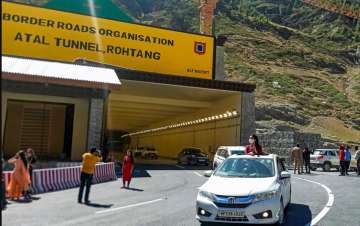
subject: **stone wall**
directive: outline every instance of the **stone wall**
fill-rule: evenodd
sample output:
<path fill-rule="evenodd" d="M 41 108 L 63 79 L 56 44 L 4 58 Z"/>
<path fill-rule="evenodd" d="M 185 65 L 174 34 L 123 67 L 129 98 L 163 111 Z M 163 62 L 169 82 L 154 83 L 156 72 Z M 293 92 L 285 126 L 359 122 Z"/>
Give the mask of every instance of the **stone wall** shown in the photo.
<path fill-rule="evenodd" d="M 264 131 L 258 130 L 257 133 L 261 145 L 262 145 L 266 152 L 271 153 L 277 154 L 281 156 L 288 157 L 291 149 L 297 144 L 300 144 L 301 149 L 307 147 L 311 150 L 318 148 L 323 148 L 323 141 L 320 134 L 304 133 L 293 131 Z"/>
<path fill-rule="evenodd" d="M 99 98 L 92 98 L 90 101 L 89 125 L 88 130 L 88 150 L 92 147 L 100 148 L 101 144 L 102 135 L 103 121 L 104 100 Z"/>

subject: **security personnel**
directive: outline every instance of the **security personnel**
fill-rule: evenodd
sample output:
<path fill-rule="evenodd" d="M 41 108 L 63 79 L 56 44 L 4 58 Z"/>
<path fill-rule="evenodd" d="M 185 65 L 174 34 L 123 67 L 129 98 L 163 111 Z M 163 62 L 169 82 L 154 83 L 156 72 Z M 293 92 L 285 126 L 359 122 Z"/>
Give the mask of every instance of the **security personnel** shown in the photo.
<path fill-rule="evenodd" d="M 299 144 L 297 144 L 296 147 L 293 148 L 291 154 L 291 161 L 295 162 L 294 163 L 294 175 L 296 172 L 297 169 L 299 174 L 303 173 L 303 153 L 301 149 Z"/>

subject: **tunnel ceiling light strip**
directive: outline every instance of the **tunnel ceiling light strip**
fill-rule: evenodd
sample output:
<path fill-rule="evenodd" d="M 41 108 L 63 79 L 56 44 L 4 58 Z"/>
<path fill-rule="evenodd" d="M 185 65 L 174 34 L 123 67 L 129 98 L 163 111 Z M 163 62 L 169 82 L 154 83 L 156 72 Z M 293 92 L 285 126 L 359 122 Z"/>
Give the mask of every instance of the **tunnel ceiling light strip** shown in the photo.
<path fill-rule="evenodd" d="M 122 137 L 138 135 L 148 133 L 160 131 L 164 130 L 177 128 L 189 126 L 198 124 L 207 123 L 213 121 L 221 120 L 229 118 L 236 117 L 238 114 L 239 113 L 235 110 L 231 111 L 227 111 L 224 113 L 216 115 L 206 117 L 190 121 L 180 122 L 178 123 L 165 126 L 152 129 L 145 130 L 132 133 L 124 135 Z"/>

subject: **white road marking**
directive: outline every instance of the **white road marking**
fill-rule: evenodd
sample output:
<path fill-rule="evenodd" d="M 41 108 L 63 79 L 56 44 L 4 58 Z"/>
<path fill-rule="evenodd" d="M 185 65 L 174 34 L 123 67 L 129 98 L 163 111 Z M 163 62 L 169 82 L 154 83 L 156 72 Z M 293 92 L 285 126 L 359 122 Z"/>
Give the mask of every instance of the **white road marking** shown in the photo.
<path fill-rule="evenodd" d="M 198 175 L 200 177 L 204 177 L 199 173 L 194 171 L 194 174 Z"/>
<path fill-rule="evenodd" d="M 317 224 L 321 219 L 325 217 L 325 216 L 333 205 L 334 201 L 334 195 L 330 189 L 326 186 L 318 182 L 313 181 L 298 177 L 293 177 L 293 178 L 305 181 L 316 184 L 324 188 L 328 194 L 328 201 L 324 208 L 320 211 L 320 213 L 315 216 L 316 217 L 312 219 L 312 221 L 307 224 L 306 225 L 306 226 L 310 225 L 312 226 Z"/>
<path fill-rule="evenodd" d="M 183 169 L 184 169 L 186 168 L 179 165 L 174 165 L 177 167 Z"/>
<path fill-rule="evenodd" d="M 108 213 L 111 212 L 120 210 L 129 208 L 134 207 L 145 205 L 161 201 L 163 200 L 161 197 L 160 199 L 150 200 L 152 201 L 143 202 L 135 204 L 133 204 L 129 205 L 116 208 L 109 209 L 107 210 L 97 211 L 96 214 Z"/>

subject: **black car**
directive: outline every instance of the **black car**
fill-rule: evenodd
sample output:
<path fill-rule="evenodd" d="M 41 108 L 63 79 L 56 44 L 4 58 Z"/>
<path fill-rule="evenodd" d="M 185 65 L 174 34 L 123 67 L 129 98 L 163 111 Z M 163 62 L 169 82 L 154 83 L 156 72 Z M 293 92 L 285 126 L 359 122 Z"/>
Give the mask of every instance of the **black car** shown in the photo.
<path fill-rule="evenodd" d="M 208 155 L 202 152 L 201 150 L 202 149 L 190 147 L 192 148 L 184 148 L 178 155 L 178 164 L 197 165 L 204 165 L 208 166 L 209 164 L 209 160 Z"/>

